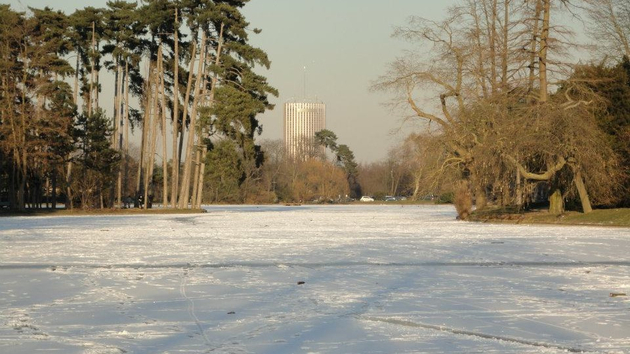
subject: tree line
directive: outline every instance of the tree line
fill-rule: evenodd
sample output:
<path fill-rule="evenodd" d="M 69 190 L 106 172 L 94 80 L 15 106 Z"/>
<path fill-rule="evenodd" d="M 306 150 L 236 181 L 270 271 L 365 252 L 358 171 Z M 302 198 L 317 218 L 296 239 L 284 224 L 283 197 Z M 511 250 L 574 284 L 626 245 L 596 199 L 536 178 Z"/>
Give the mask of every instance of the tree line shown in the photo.
<path fill-rule="evenodd" d="M 234 144 L 226 141 L 208 154 L 208 165 L 212 167 L 206 177 L 206 189 L 208 193 L 204 200 L 210 203 L 333 203 L 346 202 L 360 197 L 362 193 L 359 181 L 359 168 L 352 151 L 346 144 L 339 144 L 335 132 L 325 129 L 316 133 L 311 146 L 301 146 L 301 152 L 294 156 L 287 152 L 285 143 L 281 140 L 262 140 L 261 146 L 265 159 L 263 164 L 258 167 L 253 164 L 249 164 L 240 157 Z"/>
<path fill-rule="evenodd" d="M 425 133 L 409 136 L 399 149 L 402 156 L 411 156 L 407 178 L 417 196 L 422 186 L 437 190 L 444 188 L 455 190 L 454 199 L 461 217 L 466 219 L 474 203 L 479 211 L 490 202 L 503 206 L 522 208 L 549 197 L 551 212 L 560 213 L 568 206 L 589 213 L 594 206 L 630 206 L 630 181 L 628 175 L 630 164 L 630 68 L 628 38 L 630 34 L 630 4 L 628 0 L 579 1 L 559 0 L 466 0 L 450 9 L 447 17 L 439 22 L 413 16 L 407 25 L 397 28 L 394 35 L 410 42 L 415 47 L 391 63 L 387 72 L 373 86 L 373 90 L 393 93 L 392 107 L 399 109 L 426 123 Z M 578 46 L 570 30 L 561 20 L 568 17 L 582 22 L 601 44 L 594 64 L 571 63 L 569 58 L 585 49 Z"/>
<path fill-rule="evenodd" d="M 128 197 L 149 201 L 159 189 L 162 204 L 178 208 L 199 207 L 203 197 L 206 156 L 218 146 L 232 144 L 243 163 L 259 166 L 263 159 L 261 148 L 253 139 L 262 129 L 255 116 L 273 107 L 267 97 L 278 94 L 265 78 L 254 71 L 257 66 L 269 68 L 270 61 L 264 51 L 249 44 L 248 37 L 261 31 L 251 26 L 239 11 L 249 0 L 146 0 L 139 3 L 117 0 L 108 2 L 106 8 L 85 7 L 69 15 L 47 8 L 42 9 L 30 8 L 28 13 L 14 11 L 7 5 L 0 5 L 0 194 L 10 207 L 22 210 L 28 206 L 39 207 L 45 201 L 54 208 L 61 196 L 68 207 L 110 207 L 123 204 Z M 105 74 L 109 75 L 114 84 L 111 117 L 106 116 L 101 98 Z M 139 152 L 134 157 L 130 140 L 132 132 L 139 130 L 141 137 Z M 161 156 L 161 164 L 157 164 L 156 155 Z"/>
<path fill-rule="evenodd" d="M 249 35 L 259 33 L 239 13 L 246 0 L 148 0 L 139 4 L 111 0 L 104 9 L 87 7 L 69 15 L 47 8 L 30 10 L 28 15 L 0 4 L 0 197 L 17 210 L 63 199 L 68 207 L 107 207 L 123 205 L 128 196 L 177 208 L 198 207 L 203 203 L 336 202 L 365 196 L 405 195 L 415 199 L 439 197 L 455 203 L 462 218 L 490 204 L 523 209 L 547 201 L 555 214 L 569 207 L 588 212 L 594 207 L 630 206 L 630 23 L 630 0 L 463 0 L 439 22 L 412 16 L 407 25 L 396 28 L 394 36 L 409 42 L 413 48 L 393 61 L 371 89 L 392 94 L 391 108 L 424 123 L 424 130 L 409 135 L 382 161 L 358 165 L 349 146 L 338 143 L 334 132 L 318 132 L 313 156 L 288 157 L 281 141 L 254 141 L 262 128 L 255 116 L 273 107 L 267 98 L 278 93 L 255 69 L 271 65 L 265 52 L 248 44 Z M 564 22 L 566 17 L 583 24 L 597 41 L 593 63 L 575 63 L 574 55 L 585 52 Z M 101 97 L 105 74 L 114 84 L 111 117 L 106 116 Z M 139 147 L 129 143 L 134 131 L 140 138 Z"/>

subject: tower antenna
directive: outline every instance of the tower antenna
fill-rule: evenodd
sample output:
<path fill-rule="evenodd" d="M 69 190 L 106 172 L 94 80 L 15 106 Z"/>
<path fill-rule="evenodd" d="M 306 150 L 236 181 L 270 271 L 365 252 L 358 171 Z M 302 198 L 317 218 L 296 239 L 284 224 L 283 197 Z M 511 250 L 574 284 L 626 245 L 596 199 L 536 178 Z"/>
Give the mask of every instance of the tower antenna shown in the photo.
<path fill-rule="evenodd" d="M 306 81 L 307 77 L 307 67 L 308 66 L 304 65 L 303 70 L 303 98 L 305 99 L 308 97 L 306 96 L 307 88 L 306 90 L 307 85 Z"/>

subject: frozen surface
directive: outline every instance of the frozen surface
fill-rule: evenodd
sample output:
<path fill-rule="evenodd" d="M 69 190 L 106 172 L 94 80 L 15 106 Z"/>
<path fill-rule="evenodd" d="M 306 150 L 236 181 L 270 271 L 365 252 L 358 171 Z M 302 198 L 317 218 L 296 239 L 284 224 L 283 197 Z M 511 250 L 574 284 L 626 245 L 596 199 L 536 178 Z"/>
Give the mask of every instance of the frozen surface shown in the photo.
<path fill-rule="evenodd" d="M 177 215 L 0 218 L 0 353 L 299 353 L 563 353 L 567 352 L 630 353 L 630 299 L 626 296 L 611 297 L 611 293 L 630 293 L 630 228 L 563 227 L 477 224 L 457 222 L 452 207 L 418 206 L 359 206 L 211 206 L 206 214 Z"/>

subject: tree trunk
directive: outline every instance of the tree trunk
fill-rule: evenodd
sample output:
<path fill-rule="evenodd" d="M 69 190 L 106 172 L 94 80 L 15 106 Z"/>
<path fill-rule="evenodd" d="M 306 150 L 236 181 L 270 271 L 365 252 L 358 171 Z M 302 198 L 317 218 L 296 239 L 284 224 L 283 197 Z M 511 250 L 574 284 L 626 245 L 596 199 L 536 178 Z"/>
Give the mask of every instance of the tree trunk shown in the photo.
<path fill-rule="evenodd" d="M 12 209 L 16 208 L 17 204 L 18 204 L 17 199 L 17 191 L 16 189 L 18 177 L 17 174 L 18 174 L 18 170 L 15 165 L 16 164 L 13 164 L 11 170 L 10 178 L 9 197 L 9 202 L 10 206 Z"/>
<path fill-rule="evenodd" d="M 511 205 L 513 200 L 510 191 L 510 187 L 509 185 L 510 181 L 506 178 L 500 182 L 501 188 L 500 192 L 501 196 L 501 206 L 504 207 Z"/>
<path fill-rule="evenodd" d="M 206 155 L 207 153 L 207 144 L 203 143 L 203 138 L 205 129 L 203 127 L 199 130 L 200 134 L 199 140 L 203 145 L 201 153 L 200 166 L 197 178 L 197 195 L 195 204 L 197 209 L 201 208 L 203 193 Z M 224 23 L 221 23 L 220 30 L 218 36 L 218 42 L 216 50 L 216 56 L 214 65 L 217 67 L 220 65 L 220 61 L 223 48 L 223 43 Z M 218 74 L 215 72 L 212 79 L 210 93 L 208 98 L 207 107 L 213 107 L 215 94 L 218 83 Z M 207 87 L 204 85 L 203 97 L 206 97 Z"/>
<path fill-rule="evenodd" d="M 152 184 L 155 158 L 157 135 L 157 130 L 158 122 L 157 118 L 158 110 L 158 94 L 159 80 L 157 76 L 157 64 L 151 72 L 153 85 L 149 85 L 149 90 L 155 90 L 155 92 L 151 94 L 152 100 L 151 99 L 150 120 L 151 129 L 149 143 L 148 142 L 149 154 L 146 168 L 145 179 L 144 201 L 145 201 L 144 209 L 148 209 L 150 199 L 149 188 Z"/>
<path fill-rule="evenodd" d="M 536 5 L 535 12 L 533 18 L 535 22 L 533 26 L 531 43 L 530 50 L 530 57 L 529 74 L 528 87 L 530 92 L 533 92 L 534 88 L 535 77 L 535 71 L 537 56 L 538 41 L 540 28 L 540 15 L 542 11 L 542 0 L 536 0 Z"/>
<path fill-rule="evenodd" d="M 92 44 L 91 49 L 92 47 L 91 54 L 91 71 L 89 95 L 88 108 L 88 116 L 91 116 L 93 113 L 93 101 L 94 103 L 93 95 L 94 91 L 95 71 L 95 21 L 92 24 Z"/>
<path fill-rule="evenodd" d="M 167 149 L 166 117 L 166 110 L 167 110 L 165 89 L 164 70 L 163 64 L 162 45 L 160 45 L 160 51 L 158 55 L 158 79 L 159 85 L 160 103 L 162 142 L 162 157 L 163 179 L 162 204 L 165 208 L 168 204 L 168 172 Z"/>
<path fill-rule="evenodd" d="M 564 202 L 562 194 L 559 189 L 556 189 L 552 195 L 550 195 L 549 200 L 550 204 L 549 209 L 549 213 L 553 215 L 560 215 L 564 213 Z"/>
<path fill-rule="evenodd" d="M 19 181 L 18 198 L 18 207 L 20 211 L 24 211 L 26 208 L 26 183 L 28 163 L 26 145 L 26 133 L 27 111 L 24 107 L 20 115 L 20 122 L 18 130 L 19 140 L 15 138 L 14 152 L 15 150 L 14 156 L 19 172 L 17 176 Z M 23 87 L 27 87 L 27 77 L 28 65 L 23 69 L 22 82 Z M 26 90 L 22 90 L 21 96 L 22 100 L 22 105 L 25 105 L 27 101 L 26 96 Z M 27 58 L 26 53 L 23 53 L 24 57 Z"/>
<path fill-rule="evenodd" d="M 482 40 L 482 30 L 479 15 L 476 7 L 477 3 L 472 1 L 470 5 L 474 6 L 473 11 L 474 15 L 475 27 L 474 37 L 476 48 L 478 70 L 479 70 L 478 76 L 479 84 L 481 87 L 483 93 L 483 97 L 488 97 L 487 86 L 487 76 L 485 66 L 486 61 L 484 57 L 486 52 L 481 48 L 483 47 Z"/>
<path fill-rule="evenodd" d="M 196 150 L 195 155 L 194 174 L 193 183 L 193 191 L 191 197 L 191 207 L 196 210 L 197 207 L 197 195 L 199 191 L 199 186 L 201 163 L 201 156 L 202 152 L 200 146 L 197 146 L 195 150 Z"/>
<path fill-rule="evenodd" d="M 583 180 L 583 175 L 582 177 L 581 171 L 577 170 L 575 173 L 574 181 L 581 201 L 582 208 L 584 213 L 591 213 L 592 209 L 589 196 Z"/>
<path fill-rule="evenodd" d="M 149 139 L 152 102 L 152 91 L 151 87 L 153 78 L 152 73 L 152 63 L 148 63 L 146 90 L 145 105 L 145 113 L 143 121 L 141 144 L 140 160 L 138 166 L 138 171 L 136 189 L 136 194 L 144 194 L 146 186 L 144 175 L 146 173 L 147 155 L 149 143 Z"/>
<path fill-rule="evenodd" d="M 472 194 L 470 193 L 470 189 L 469 182 L 465 180 L 461 180 L 458 184 L 455 189 L 454 201 L 454 205 L 458 214 L 458 218 L 461 220 L 467 220 L 472 212 Z"/>
<path fill-rule="evenodd" d="M 539 103 L 546 103 L 548 94 L 547 93 L 548 89 L 547 72 L 547 59 L 550 25 L 550 12 L 551 8 L 550 4 L 551 0 L 543 0 L 543 19 L 540 38 L 539 61 L 539 72 L 540 92 Z"/>
<path fill-rule="evenodd" d="M 519 210 L 522 209 L 523 203 L 523 190 L 521 178 L 521 174 L 519 170 L 517 170 L 516 173 L 516 178 L 515 199 L 516 205 Z"/>
<path fill-rule="evenodd" d="M 180 162 L 178 166 L 179 168 L 179 172 L 181 172 L 182 167 L 181 164 L 185 137 L 184 132 L 184 125 L 182 121 L 181 127 L 181 131 L 179 135 L 178 147 L 177 148 L 178 161 Z M 181 178 L 179 178 L 180 173 L 178 173 L 178 187 L 179 187 L 179 181 L 181 181 Z M 179 201 L 179 197 L 178 195 L 178 199 Z M 185 114 L 184 117 L 186 116 Z"/>
<path fill-rule="evenodd" d="M 113 116 L 113 133 L 111 137 L 112 146 L 115 150 L 117 147 L 118 137 L 117 135 L 119 131 L 119 112 L 120 98 L 119 91 L 123 84 L 119 81 L 122 79 L 121 70 L 119 59 L 116 59 L 116 70 L 114 76 L 114 93 Z"/>
<path fill-rule="evenodd" d="M 74 82 L 73 103 L 78 107 L 78 94 L 79 90 L 78 86 L 79 76 L 80 60 L 80 56 L 81 55 L 77 54 L 76 59 L 75 73 Z"/>
<path fill-rule="evenodd" d="M 487 199 L 485 189 L 482 184 L 478 182 L 474 182 L 475 202 L 476 211 L 477 210 L 482 210 L 486 207 L 488 202 Z"/>
<path fill-rule="evenodd" d="M 205 143 L 202 148 L 201 155 L 202 163 L 201 161 L 200 172 L 200 176 L 198 180 L 197 196 L 196 205 L 196 209 L 201 209 L 201 205 L 203 200 L 203 190 L 205 170 L 205 160 L 207 152 L 207 146 Z"/>
<path fill-rule="evenodd" d="M 26 189 L 27 169 L 27 154 L 25 146 L 23 146 L 22 149 L 21 163 L 20 184 L 18 195 L 19 210 L 23 212 L 26 208 Z M 24 138 L 25 136 L 24 132 L 23 134 Z M 25 144 L 25 141 L 22 143 Z"/>
<path fill-rule="evenodd" d="M 491 71 L 490 69 L 492 94 L 496 94 L 497 90 L 497 76 L 496 53 L 496 35 L 497 33 L 496 28 L 498 8 L 497 0 L 492 0 L 491 5 L 492 7 L 491 12 L 491 16 L 488 27 L 489 46 L 490 52 L 489 54 Z"/>
<path fill-rule="evenodd" d="M 67 192 L 66 199 L 67 197 L 66 204 L 66 208 L 68 208 L 68 206 L 71 211 L 74 207 L 73 202 L 73 195 L 71 186 L 72 180 L 72 160 L 67 163 L 66 183 L 66 194 Z"/>
<path fill-rule="evenodd" d="M 120 77 L 120 84 L 118 88 L 118 102 L 116 105 L 116 111 L 118 118 L 116 125 L 118 126 L 116 133 L 117 133 L 116 151 L 122 154 L 123 140 L 124 139 L 123 128 L 124 123 L 123 118 L 123 110 L 122 105 L 124 92 L 123 85 L 125 81 L 123 67 L 119 61 L 118 66 L 118 70 Z M 116 181 L 116 199 L 119 207 L 122 207 L 122 174 L 123 164 L 118 164 L 118 177 Z"/>
<path fill-rule="evenodd" d="M 171 188 L 171 206 L 176 209 L 177 205 L 177 197 L 179 178 L 179 171 L 180 167 L 179 156 L 177 148 L 177 144 L 179 128 L 179 54 L 178 31 L 179 27 L 178 10 L 176 7 L 175 12 L 175 17 L 174 48 L 174 72 L 173 101 L 173 109 L 172 154 Z"/>
<path fill-rule="evenodd" d="M 475 205 L 476 210 L 482 210 L 486 207 L 488 202 L 486 194 L 485 186 L 481 178 L 480 179 L 476 172 L 471 171 L 470 182 L 470 189 L 474 195 Z"/>
<path fill-rule="evenodd" d="M 81 204 L 80 206 L 82 210 L 88 209 L 88 192 L 86 189 L 82 189 L 80 192 L 81 196 Z"/>
<path fill-rule="evenodd" d="M 412 197 L 413 200 L 415 201 L 419 200 L 419 195 L 421 180 L 421 178 L 419 174 L 414 174 L 414 191 Z"/>
<path fill-rule="evenodd" d="M 194 67 L 196 55 L 197 47 L 196 41 L 194 38 L 191 44 L 191 56 L 189 64 L 189 73 L 186 92 L 184 99 L 184 104 L 181 131 L 179 142 L 178 155 L 178 161 L 181 161 L 181 155 L 183 150 L 184 136 L 184 122 L 188 114 L 189 103 L 190 99 L 190 94 L 194 80 Z M 184 208 L 188 202 L 181 194 L 183 190 L 183 186 L 184 182 L 180 180 L 181 184 L 180 189 L 178 196 L 178 208 Z M 194 129 L 189 124 L 189 134 L 194 133 Z"/>
<path fill-rule="evenodd" d="M 56 193 L 57 185 L 57 168 L 56 166 L 54 171 L 53 171 L 51 179 L 52 179 L 52 190 L 51 188 L 52 194 L 51 207 L 54 211 L 57 207 L 57 191 Z"/>
<path fill-rule="evenodd" d="M 116 64 L 118 66 L 116 75 L 117 79 L 115 105 L 115 112 L 114 116 L 116 120 L 115 124 L 114 141 L 114 149 L 120 153 L 122 150 L 122 113 L 121 109 L 123 96 L 123 69 L 119 59 Z M 116 205 L 122 208 L 122 163 L 117 168 L 116 191 Z"/>
<path fill-rule="evenodd" d="M 205 73 L 204 67 L 207 51 L 206 34 L 204 30 L 202 33 L 200 56 L 197 73 L 197 81 L 195 84 L 195 91 L 191 110 L 189 132 L 186 150 L 186 154 L 181 187 L 180 190 L 180 208 L 184 208 L 188 206 L 190 195 L 190 188 L 192 173 L 192 166 L 194 155 L 194 148 L 196 135 L 196 122 L 197 110 L 200 98 L 200 93 L 206 81 L 204 73 Z"/>
<path fill-rule="evenodd" d="M 129 155 L 129 140 L 130 130 L 129 107 L 129 63 L 126 59 L 125 68 L 125 83 L 124 102 L 125 100 L 124 109 L 124 120 L 125 128 L 123 132 L 123 137 L 124 145 L 123 152 L 124 156 L 123 171 L 123 189 L 125 193 L 129 193 L 128 183 Z"/>
<path fill-rule="evenodd" d="M 501 57 L 502 61 L 501 65 L 502 69 L 501 86 L 503 92 L 506 92 L 508 89 L 508 77 L 509 55 L 509 43 L 510 15 L 509 8 L 511 0 L 504 0 L 504 8 L 503 31 L 503 38 L 502 53 Z"/>

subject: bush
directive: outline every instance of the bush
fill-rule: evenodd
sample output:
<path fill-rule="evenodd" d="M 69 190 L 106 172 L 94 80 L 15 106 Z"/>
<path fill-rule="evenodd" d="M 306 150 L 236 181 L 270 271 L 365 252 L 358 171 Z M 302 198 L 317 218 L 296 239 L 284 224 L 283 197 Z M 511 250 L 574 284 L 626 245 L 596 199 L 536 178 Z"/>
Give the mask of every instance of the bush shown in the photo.
<path fill-rule="evenodd" d="M 454 200 L 454 193 L 452 192 L 445 192 L 447 193 L 442 193 L 436 201 L 437 204 L 453 204 Z"/>

